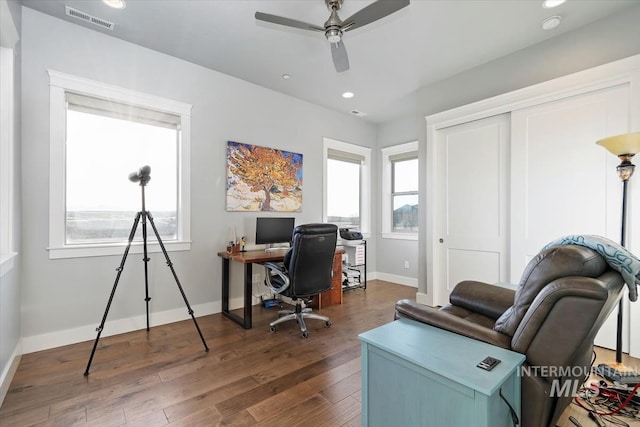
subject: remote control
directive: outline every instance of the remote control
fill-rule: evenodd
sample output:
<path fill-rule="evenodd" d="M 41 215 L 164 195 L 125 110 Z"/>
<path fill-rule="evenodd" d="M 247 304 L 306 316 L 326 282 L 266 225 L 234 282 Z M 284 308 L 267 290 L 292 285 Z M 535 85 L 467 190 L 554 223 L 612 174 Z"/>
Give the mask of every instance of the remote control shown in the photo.
<path fill-rule="evenodd" d="M 477 367 L 489 371 L 493 369 L 496 365 L 500 363 L 500 361 L 501 360 L 490 357 L 486 357 L 486 358 L 477 364 Z"/>

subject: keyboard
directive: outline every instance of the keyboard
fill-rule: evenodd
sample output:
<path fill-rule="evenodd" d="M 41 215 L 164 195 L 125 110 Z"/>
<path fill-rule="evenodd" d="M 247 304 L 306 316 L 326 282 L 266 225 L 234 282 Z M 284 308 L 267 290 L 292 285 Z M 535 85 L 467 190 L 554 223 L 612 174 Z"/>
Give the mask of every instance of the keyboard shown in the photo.
<path fill-rule="evenodd" d="M 285 254 L 288 250 L 289 248 L 283 247 L 285 248 L 269 248 L 265 249 L 265 252 L 267 253 L 276 254 L 274 255 Z"/>

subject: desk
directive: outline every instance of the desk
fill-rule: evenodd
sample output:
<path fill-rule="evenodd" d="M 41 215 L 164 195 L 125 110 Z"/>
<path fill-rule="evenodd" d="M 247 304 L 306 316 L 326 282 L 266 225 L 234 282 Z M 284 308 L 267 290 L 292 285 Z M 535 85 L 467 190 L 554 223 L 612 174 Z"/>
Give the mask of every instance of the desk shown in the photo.
<path fill-rule="evenodd" d="M 249 251 L 236 253 L 218 252 L 218 256 L 222 258 L 222 314 L 246 329 L 252 328 L 252 280 L 253 274 L 252 267 L 254 263 L 273 262 L 281 262 L 286 251 L 267 252 L 263 250 L 253 250 Z M 230 261 L 241 262 L 244 266 L 244 288 L 243 317 L 229 311 Z M 332 295 L 336 292 L 340 292 L 339 304 L 342 302 L 341 295 L 342 288 L 341 283 L 342 274 L 341 265 L 342 254 L 345 250 L 337 249 L 334 259 L 332 287 L 334 288 L 321 295 L 327 294 Z M 324 299 L 331 302 L 336 303 L 338 299 L 335 296 Z M 318 298 L 319 307 L 330 304 L 320 302 L 323 298 Z M 337 280 L 338 285 L 335 284 Z"/>

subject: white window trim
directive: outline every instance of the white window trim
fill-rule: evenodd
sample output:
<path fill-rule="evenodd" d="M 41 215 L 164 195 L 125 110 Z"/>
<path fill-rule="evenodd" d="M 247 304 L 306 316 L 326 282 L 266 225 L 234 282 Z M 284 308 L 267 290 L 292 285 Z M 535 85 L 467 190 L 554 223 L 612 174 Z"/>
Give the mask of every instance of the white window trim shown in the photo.
<path fill-rule="evenodd" d="M 63 73 L 48 69 L 50 84 L 50 173 L 49 228 L 49 259 L 115 255 L 121 254 L 127 242 L 78 245 L 66 245 L 65 232 L 65 190 L 66 186 L 65 177 L 66 163 L 65 150 L 66 114 L 65 93 L 68 90 L 90 96 L 100 97 L 179 115 L 181 119 L 181 136 L 178 149 L 179 156 L 178 169 L 180 187 L 178 191 L 178 212 L 181 219 L 178 223 L 177 240 L 163 242 L 168 251 L 190 250 L 190 125 L 191 105 Z M 157 252 L 161 250 L 154 236 L 148 239 L 148 248 L 150 252 Z M 130 253 L 142 253 L 142 242 L 133 242 Z"/>
<path fill-rule="evenodd" d="M 2 107 L 0 117 L 0 238 L 0 278 L 14 268 L 14 258 L 18 255 L 13 250 L 13 241 L 14 173 L 14 111 L 15 107 L 14 98 L 14 50 L 6 47 L 0 47 L 0 88 Z"/>
<path fill-rule="evenodd" d="M 385 239 L 410 240 L 418 240 L 418 232 L 408 233 L 404 232 L 394 232 L 392 225 L 393 220 L 392 215 L 392 163 L 390 158 L 395 155 L 414 151 L 418 152 L 418 141 L 414 141 L 380 149 L 382 153 L 382 210 L 381 214 L 382 226 L 381 236 Z"/>
<path fill-rule="evenodd" d="M 328 187 L 327 178 L 327 171 L 328 153 L 330 149 L 356 154 L 365 158 L 361 167 L 360 224 L 360 230 L 364 238 L 371 238 L 371 169 L 371 148 L 361 146 L 323 137 L 323 220 L 326 222 L 328 218 L 327 209 L 327 191 Z"/>

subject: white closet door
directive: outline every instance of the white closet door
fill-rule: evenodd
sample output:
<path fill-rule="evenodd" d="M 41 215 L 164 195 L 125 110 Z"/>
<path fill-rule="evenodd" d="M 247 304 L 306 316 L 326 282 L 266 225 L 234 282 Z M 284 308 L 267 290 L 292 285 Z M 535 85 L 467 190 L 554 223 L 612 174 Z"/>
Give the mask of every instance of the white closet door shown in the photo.
<path fill-rule="evenodd" d="M 447 303 L 449 293 L 458 282 L 469 279 L 492 283 L 507 281 L 507 215 L 509 143 L 509 115 L 501 115 L 442 129 L 437 132 L 435 149 L 436 179 L 435 188 L 437 204 L 436 234 L 437 244 L 434 302 L 439 305 Z"/>
<path fill-rule="evenodd" d="M 618 160 L 603 148 L 596 145 L 596 141 L 604 137 L 627 132 L 629 125 L 629 86 L 623 85 L 512 112 L 511 129 L 511 211 L 512 227 L 511 250 L 511 281 L 517 282 L 530 259 L 535 256 L 546 243 L 568 234 L 594 234 L 608 237 L 616 242 L 620 242 L 622 185 L 615 171 Z M 597 342 L 606 347 L 615 347 L 615 327 L 614 315 L 602 329 Z"/>

